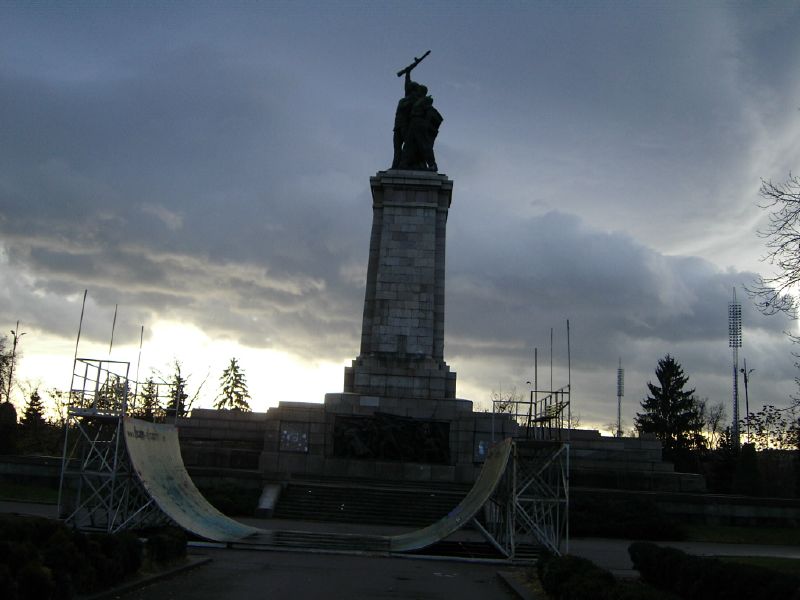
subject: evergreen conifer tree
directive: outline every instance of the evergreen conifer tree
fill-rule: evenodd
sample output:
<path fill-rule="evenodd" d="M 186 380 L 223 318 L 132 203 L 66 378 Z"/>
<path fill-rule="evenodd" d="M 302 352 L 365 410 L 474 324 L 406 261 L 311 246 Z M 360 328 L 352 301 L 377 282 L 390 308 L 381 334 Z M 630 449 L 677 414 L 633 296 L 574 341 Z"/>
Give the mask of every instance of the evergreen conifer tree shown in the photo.
<path fill-rule="evenodd" d="M 251 411 L 248 401 L 250 395 L 248 390 L 245 376 L 237 362 L 237 358 L 232 358 L 230 364 L 224 371 L 220 379 L 220 393 L 214 406 L 217 410 L 224 409 L 228 409 L 246 411 Z"/>
<path fill-rule="evenodd" d="M 684 373 L 679 363 L 669 354 L 659 361 L 655 372 L 659 385 L 648 382 L 649 395 L 640 403 L 644 412 L 637 414 L 635 420 L 636 429 L 641 433 L 653 433 L 663 444 L 665 458 L 673 461 L 685 459 L 690 450 L 703 446 L 703 438 L 702 434 L 704 423 L 702 408 L 694 395 L 695 389 L 683 389 L 690 378 Z"/>
<path fill-rule="evenodd" d="M 34 390 L 30 395 L 20 422 L 19 430 L 20 432 L 24 449 L 30 451 L 43 451 L 47 448 L 49 441 L 48 437 L 50 432 L 48 424 L 44 416 L 44 408 L 42 400 L 38 390 Z"/>
<path fill-rule="evenodd" d="M 153 422 L 158 422 L 163 420 L 163 409 L 160 404 L 158 396 L 158 388 L 152 376 L 144 384 L 140 392 L 134 416 L 137 418 Z"/>
<path fill-rule="evenodd" d="M 188 396 L 186 389 L 187 379 L 181 375 L 181 371 L 180 364 L 176 362 L 176 369 L 172 377 L 168 383 L 169 387 L 169 397 L 168 406 L 166 410 L 166 415 L 170 418 L 183 417 L 187 414 L 186 403 Z"/>

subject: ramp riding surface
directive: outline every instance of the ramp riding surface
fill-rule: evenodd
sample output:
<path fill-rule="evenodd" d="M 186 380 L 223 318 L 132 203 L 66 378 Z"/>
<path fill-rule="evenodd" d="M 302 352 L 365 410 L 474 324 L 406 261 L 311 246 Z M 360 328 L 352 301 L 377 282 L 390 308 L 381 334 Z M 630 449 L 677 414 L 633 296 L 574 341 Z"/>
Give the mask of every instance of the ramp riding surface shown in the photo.
<path fill-rule="evenodd" d="M 475 484 L 461 502 L 446 516 L 425 528 L 393 536 L 357 536 L 346 534 L 315 535 L 308 533 L 271 531 L 248 526 L 226 516 L 212 506 L 197 489 L 185 468 L 180 451 L 177 429 L 172 425 L 160 424 L 124 417 L 124 436 L 131 464 L 144 488 L 159 508 L 182 528 L 205 539 L 220 542 L 239 542 L 243 544 L 299 546 L 304 542 L 310 546 L 331 545 L 341 547 L 349 545 L 373 551 L 407 552 L 427 547 L 445 538 L 470 522 L 492 495 L 505 471 L 511 451 L 511 439 L 506 439 L 492 448 Z"/>
<path fill-rule="evenodd" d="M 444 539 L 471 521 L 478 512 L 491 497 L 504 473 L 508 462 L 512 445 L 509 437 L 492 447 L 476 482 L 465 497 L 449 514 L 433 524 L 421 529 L 404 534 L 389 537 L 391 552 L 403 552 L 421 549 Z"/>
<path fill-rule="evenodd" d="M 160 424 L 124 417 L 124 436 L 131 464 L 146 491 L 161 510 L 181 527 L 205 539 L 222 542 L 236 541 L 263 531 L 238 522 L 224 515 L 212 506 L 201 494 L 192 481 L 184 465 L 180 451 L 177 429 L 172 425 Z"/>

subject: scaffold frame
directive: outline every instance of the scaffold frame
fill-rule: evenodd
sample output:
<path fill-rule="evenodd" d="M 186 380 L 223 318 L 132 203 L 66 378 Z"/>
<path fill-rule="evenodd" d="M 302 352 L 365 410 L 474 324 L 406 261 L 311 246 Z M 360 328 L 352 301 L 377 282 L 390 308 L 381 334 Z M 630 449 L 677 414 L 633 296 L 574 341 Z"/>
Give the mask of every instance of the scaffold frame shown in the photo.
<path fill-rule="evenodd" d="M 507 558 L 514 559 L 521 544 L 537 542 L 556 555 L 569 553 L 569 444 L 555 441 L 524 441 L 518 440 L 513 443 L 512 454 L 504 475 L 484 510 L 483 519 L 474 519 L 475 526 L 493 546 Z"/>
<path fill-rule="evenodd" d="M 65 431 L 58 501 L 59 517 L 76 529 L 102 531 L 110 533 L 130 528 L 163 523 L 165 518 L 138 480 L 131 466 L 123 436 L 123 418 L 127 413 L 131 392 L 128 379 L 130 364 L 126 362 L 75 357 Z"/>

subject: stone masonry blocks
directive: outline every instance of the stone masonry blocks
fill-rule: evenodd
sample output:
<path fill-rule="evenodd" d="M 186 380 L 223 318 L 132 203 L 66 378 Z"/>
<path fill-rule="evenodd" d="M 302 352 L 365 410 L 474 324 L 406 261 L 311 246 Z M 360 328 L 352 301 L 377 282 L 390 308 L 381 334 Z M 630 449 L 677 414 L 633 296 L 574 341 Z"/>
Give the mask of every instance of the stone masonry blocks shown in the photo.
<path fill-rule="evenodd" d="M 444 175 L 413 171 L 388 171 L 372 176 L 373 216 L 363 318 L 360 354 L 351 367 L 345 368 L 345 392 L 428 398 L 455 398 L 455 373 L 450 373 L 443 359 L 444 329 L 446 221 L 452 195 L 452 182 Z M 434 364 L 437 375 L 424 372 Z"/>

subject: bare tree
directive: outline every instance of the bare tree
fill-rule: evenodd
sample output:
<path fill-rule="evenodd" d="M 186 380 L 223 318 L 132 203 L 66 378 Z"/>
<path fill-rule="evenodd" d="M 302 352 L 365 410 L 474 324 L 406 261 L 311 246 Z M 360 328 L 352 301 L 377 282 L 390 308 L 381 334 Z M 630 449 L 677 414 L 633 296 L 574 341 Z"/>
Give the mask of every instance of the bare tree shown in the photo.
<path fill-rule="evenodd" d="M 786 182 L 776 183 L 769 180 L 763 180 L 759 192 L 762 200 L 759 206 L 769 212 L 767 225 L 758 233 L 765 241 L 767 253 L 762 259 L 774 266 L 774 274 L 769 276 L 758 276 L 753 285 L 745 288 L 761 313 L 768 315 L 783 313 L 793 319 L 798 318 L 798 295 L 800 291 L 800 177 L 790 174 Z M 787 332 L 787 336 L 795 343 L 800 343 L 800 336 Z M 796 406 L 800 404 L 800 396 L 791 396 Z M 800 359 L 800 353 L 794 352 L 794 356 Z M 794 379 L 800 386 L 800 376 Z M 800 360 L 796 364 L 800 368 Z"/>
<path fill-rule="evenodd" d="M 800 279 L 800 178 L 790 174 L 788 180 L 782 183 L 763 180 L 759 192 L 762 200 L 759 206 L 769 212 L 768 225 L 758 233 L 765 241 L 767 253 L 763 260 L 775 266 L 775 274 L 770 276 L 759 276 L 753 286 L 746 289 L 763 314 L 776 314 L 782 312 L 793 318 L 797 317 L 798 300 L 796 295 Z"/>
<path fill-rule="evenodd" d="M 185 374 L 181 361 L 176 358 L 171 365 L 172 373 L 166 376 L 156 371 L 156 376 L 160 378 L 162 384 L 168 386 L 168 396 L 165 408 L 167 420 L 188 416 L 194 403 L 198 398 L 204 385 L 207 381 L 209 374 L 207 374 L 203 380 L 198 386 L 194 394 L 190 396 L 188 392 L 188 385 L 191 374 Z"/>
<path fill-rule="evenodd" d="M 518 412 L 517 408 L 519 404 L 523 399 L 523 394 L 517 390 L 516 385 L 507 392 L 503 392 L 501 387 L 499 391 L 493 390 L 490 395 L 490 400 L 494 412 L 515 414 Z"/>
<path fill-rule="evenodd" d="M 727 416 L 725 404 L 721 402 L 710 404 L 708 398 L 704 398 L 699 401 L 702 408 L 704 423 L 704 434 L 707 440 L 707 444 L 709 448 L 716 448 L 719 444 L 721 436 L 725 428 L 727 421 Z"/>

